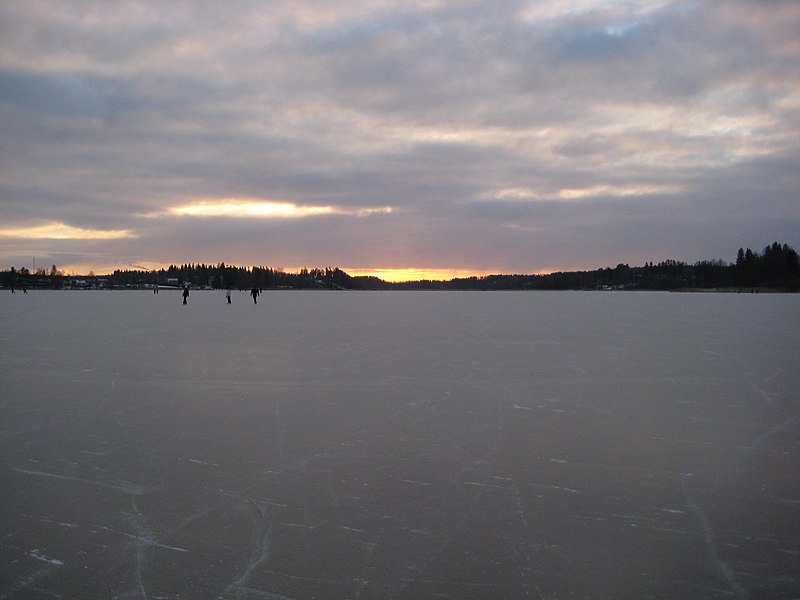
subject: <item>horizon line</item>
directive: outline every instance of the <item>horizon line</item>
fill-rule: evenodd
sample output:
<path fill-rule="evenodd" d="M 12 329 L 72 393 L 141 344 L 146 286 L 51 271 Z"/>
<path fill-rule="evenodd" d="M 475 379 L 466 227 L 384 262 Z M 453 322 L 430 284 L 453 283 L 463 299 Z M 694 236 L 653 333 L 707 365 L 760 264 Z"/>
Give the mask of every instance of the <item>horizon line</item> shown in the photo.
<path fill-rule="evenodd" d="M 299 274 L 303 271 L 337 269 L 354 278 L 362 278 L 373 277 L 387 283 L 447 282 L 459 279 L 482 278 L 497 276 L 545 276 L 560 273 L 574 273 L 613 269 L 620 265 L 632 268 L 645 267 L 649 264 L 655 265 L 675 259 L 662 259 L 657 263 L 645 260 L 643 265 L 636 265 L 632 267 L 627 263 L 620 263 L 613 267 L 607 265 L 601 267 L 543 270 L 527 272 L 497 271 L 462 269 L 426 268 L 404 268 L 400 269 L 380 268 L 367 269 L 347 268 L 337 266 L 288 268 L 265 265 L 241 265 L 219 261 L 215 263 L 193 262 L 162 264 L 155 266 L 136 265 L 118 266 L 97 272 L 93 268 L 82 274 L 69 266 L 63 270 L 56 267 L 57 276 L 68 277 L 110 277 L 117 271 L 150 273 L 167 270 L 171 267 L 180 268 L 184 265 L 190 265 L 195 268 L 200 265 L 217 269 L 221 263 L 227 267 L 249 271 L 256 269 L 268 269 L 289 274 Z M 687 262 L 679 260 L 675 262 L 691 265 L 704 261 Z M 719 259 L 713 259 L 722 261 L 725 265 L 730 266 L 736 263 Z M 45 269 L 45 276 L 50 276 L 50 269 Z M 28 272 L 35 275 L 33 271 Z"/>

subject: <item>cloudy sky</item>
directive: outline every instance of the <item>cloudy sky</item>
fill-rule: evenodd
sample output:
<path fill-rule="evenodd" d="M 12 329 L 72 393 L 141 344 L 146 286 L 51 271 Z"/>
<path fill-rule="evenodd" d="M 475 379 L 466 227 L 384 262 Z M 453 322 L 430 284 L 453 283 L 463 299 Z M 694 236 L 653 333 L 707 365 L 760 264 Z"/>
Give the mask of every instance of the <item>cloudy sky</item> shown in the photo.
<path fill-rule="evenodd" d="M 774 241 L 800 247 L 800 1 L 579 0 L 480 1 L 476 0 L 140 1 L 7 0 L 0 7 L 0 268 L 43 266 L 84 273 L 195 262 L 298 268 L 337 266 L 349 272 L 397 276 L 527 273 L 585 269 L 662 260 L 734 259 L 739 246 L 760 249 Z"/>

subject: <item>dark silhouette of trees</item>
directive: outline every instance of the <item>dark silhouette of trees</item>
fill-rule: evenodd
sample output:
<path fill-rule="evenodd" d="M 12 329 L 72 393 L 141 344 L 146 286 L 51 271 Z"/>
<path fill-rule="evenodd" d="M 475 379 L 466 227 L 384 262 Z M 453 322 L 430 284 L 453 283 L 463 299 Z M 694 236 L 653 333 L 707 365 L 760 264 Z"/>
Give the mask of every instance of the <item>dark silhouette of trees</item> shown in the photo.
<path fill-rule="evenodd" d="M 797 252 L 786 244 L 781 245 L 774 241 L 772 245 L 766 246 L 761 254 L 753 251 L 749 248 L 745 250 L 739 249 L 735 266 L 735 278 L 737 285 L 746 287 L 759 286 L 781 287 L 796 290 L 800 284 L 800 265 Z"/>
<path fill-rule="evenodd" d="M 546 290 L 591 289 L 671 290 L 683 288 L 727 288 L 752 289 L 758 287 L 796 291 L 800 288 L 800 262 L 797 252 L 786 244 L 774 242 L 761 252 L 740 248 L 733 264 L 719 259 L 699 261 L 692 265 L 670 259 L 655 264 L 651 261 L 638 268 L 625 264 L 588 271 L 559 272 L 542 275 L 501 274 L 482 277 L 457 278 L 447 281 L 419 281 L 392 283 L 373 277 L 354 277 L 338 268 L 303 268 L 296 274 L 265 266 L 244 267 L 224 264 L 188 263 L 155 270 L 117 270 L 106 276 L 66 276 L 53 265 L 49 272 L 39 268 L 35 274 L 22 267 L 0 272 L 0 280 L 4 287 L 53 288 L 61 287 L 135 289 L 157 285 L 163 288 L 188 286 L 193 288 L 220 289 L 277 289 L 434 290 Z"/>
<path fill-rule="evenodd" d="M 774 285 L 785 286 L 790 286 L 796 284 L 800 271 L 800 265 L 797 252 L 785 244 L 781 246 L 776 241 L 770 246 L 765 247 L 761 258 L 763 275 L 767 281 Z"/>
<path fill-rule="evenodd" d="M 6 288 L 12 289 L 18 287 L 17 280 L 17 272 L 15 267 L 11 267 L 9 271 L 5 271 L 2 276 L 3 286 Z"/>
<path fill-rule="evenodd" d="M 695 263 L 693 277 L 693 286 L 705 288 L 723 288 L 735 286 L 735 273 L 730 264 L 721 260 L 711 260 L 709 261 L 702 261 Z"/>

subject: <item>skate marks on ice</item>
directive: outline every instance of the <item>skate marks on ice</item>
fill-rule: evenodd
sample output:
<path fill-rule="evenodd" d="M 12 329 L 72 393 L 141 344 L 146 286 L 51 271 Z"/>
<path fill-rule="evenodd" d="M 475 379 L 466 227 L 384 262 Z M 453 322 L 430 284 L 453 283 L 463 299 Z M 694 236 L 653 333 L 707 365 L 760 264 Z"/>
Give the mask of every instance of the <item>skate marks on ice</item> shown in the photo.
<path fill-rule="evenodd" d="M 750 596 L 742 586 L 730 564 L 721 558 L 713 530 L 708 516 L 701 506 L 690 497 L 686 482 L 694 475 L 690 473 L 682 473 L 680 479 L 682 493 L 688 507 L 700 522 L 702 535 L 712 562 L 733 596 L 740 600 L 747 600 Z"/>
<path fill-rule="evenodd" d="M 265 564 L 270 555 L 269 528 L 267 521 L 267 508 L 248 498 L 249 503 L 253 512 L 253 542 L 248 563 L 244 571 L 223 590 L 220 596 L 224 597 L 234 591 L 236 600 L 242 600 L 252 593 L 263 593 L 259 590 L 254 590 L 245 586 L 254 573 Z M 273 595 L 264 591 L 265 597 L 272 597 Z"/>
<path fill-rule="evenodd" d="M 142 495 L 147 493 L 151 490 L 148 486 L 134 483 L 124 480 L 111 477 L 106 477 L 102 479 L 96 480 L 62 474 L 12 467 L 13 471 L 20 473 L 37 477 L 43 477 L 63 480 L 77 482 L 109 489 L 131 495 Z"/>

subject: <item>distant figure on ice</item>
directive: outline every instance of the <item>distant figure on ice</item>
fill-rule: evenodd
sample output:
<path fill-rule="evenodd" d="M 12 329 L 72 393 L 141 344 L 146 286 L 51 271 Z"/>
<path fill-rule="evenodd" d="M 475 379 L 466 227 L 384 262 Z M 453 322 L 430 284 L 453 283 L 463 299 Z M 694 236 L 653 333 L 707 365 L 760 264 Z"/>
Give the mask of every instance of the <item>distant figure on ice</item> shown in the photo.
<path fill-rule="evenodd" d="M 158 284 L 155 284 L 154 287 L 154 294 L 158 294 L 159 292 L 158 288 Z"/>
<path fill-rule="evenodd" d="M 189 290 L 187 286 L 184 286 L 182 295 L 183 297 L 183 304 L 186 305 L 189 294 Z"/>
<path fill-rule="evenodd" d="M 226 289 L 226 293 L 225 293 L 227 301 L 227 304 L 231 304 L 231 291 L 230 289 Z"/>
<path fill-rule="evenodd" d="M 259 289 L 255 286 L 254 286 L 251 291 L 251 296 L 253 297 L 254 303 L 258 304 L 257 303 L 257 297 L 260 293 Z"/>

